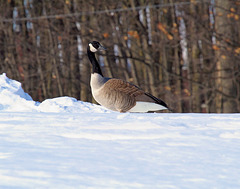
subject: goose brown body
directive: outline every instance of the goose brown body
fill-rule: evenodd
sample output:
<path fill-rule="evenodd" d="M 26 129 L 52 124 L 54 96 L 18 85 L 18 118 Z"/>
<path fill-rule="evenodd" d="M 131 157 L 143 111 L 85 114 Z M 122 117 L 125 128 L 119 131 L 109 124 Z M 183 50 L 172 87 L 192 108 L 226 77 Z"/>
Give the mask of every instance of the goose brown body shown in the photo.
<path fill-rule="evenodd" d="M 114 111 L 125 112 L 126 112 L 136 105 L 137 98 L 139 98 L 144 95 L 144 91 L 139 89 L 135 86 L 129 83 L 119 79 L 108 79 L 102 86 L 96 89 L 94 87 L 94 81 L 91 82 L 92 93 L 94 97 L 97 102 L 105 107 Z M 92 78 L 100 77 L 102 76 L 92 76 Z"/>
<path fill-rule="evenodd" d="M 91 46 L 92 51 L 88 47 L 88 55 L 91 62 L 93 66 L 93 72 L 91 75 L 91 81 L 90 83 L 93 96 L 96 101 L 103 106 L 111 110 L 121 112 L 142 112 L 155 111 L 164 109 L 168 109 L 167 105 L 161 100 L 144 91 L 136 86 L 130 83 L 120 79 L 110 78 L 103 77 L 98 63 L 94 57 L 90 57 L 98 50 L 92 49 L 97 47 L 101 43 L 95 42 L 99 44 L 94 44 L 90 43 L 90 48 Z"/>

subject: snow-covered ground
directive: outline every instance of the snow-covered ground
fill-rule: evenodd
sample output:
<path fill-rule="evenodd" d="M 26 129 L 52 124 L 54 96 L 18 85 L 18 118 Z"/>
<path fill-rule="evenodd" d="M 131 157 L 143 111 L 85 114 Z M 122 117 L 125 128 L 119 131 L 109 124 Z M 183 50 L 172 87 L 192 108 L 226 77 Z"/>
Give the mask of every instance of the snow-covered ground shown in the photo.
<path fill-rule="evenodd" d="M 23 91 L 19 82 L 7 78 L 3 73 L 0 77 L 0 188 L 25 188 L 123 188 L 176 189 L 218 188 L 227 189 L 240 188 L 240 114 L 168 114 L 121 113 L 111 112 L 100 106 L 75 100 L 74 98 L 64 97 L 49 99 L 41 103 L 34 102 L 30 96 Z"/>

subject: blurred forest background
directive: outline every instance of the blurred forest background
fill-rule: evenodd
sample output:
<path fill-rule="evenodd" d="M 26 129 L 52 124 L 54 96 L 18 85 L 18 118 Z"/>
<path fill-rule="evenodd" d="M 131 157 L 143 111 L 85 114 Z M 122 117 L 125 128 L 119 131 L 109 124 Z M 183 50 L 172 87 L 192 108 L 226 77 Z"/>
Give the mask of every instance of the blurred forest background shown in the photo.
<path fill-rule="evenodd" d="M 59 96 L 71 96 L 83 101 L 95 102 L 92 97 L 89 83 L 91 68 L 86 52 L 87 44 L 94 39 L 103 44 L 108 50 L 97 54 L 105 76 L 121 78 L 133 83 L 163 100 L 177 112 L 215 112 L 219 113 L 240 112 L 240 0 L 234 0 L 106 0 L 90 0 L 86 1 L 80 0 L 0 0 L 0 73 L 6 73 L 9 78 L 15 79 L 21 82 L 25 91 L 31 95 L 34 100 L 40 101 Z"/>

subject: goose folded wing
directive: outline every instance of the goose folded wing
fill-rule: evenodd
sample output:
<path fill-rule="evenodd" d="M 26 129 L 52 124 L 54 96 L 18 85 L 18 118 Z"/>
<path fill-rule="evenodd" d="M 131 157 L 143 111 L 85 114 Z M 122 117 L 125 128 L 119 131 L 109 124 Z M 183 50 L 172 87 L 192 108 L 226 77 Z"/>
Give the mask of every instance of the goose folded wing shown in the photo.
<path fill-rule="evenodd" d="M 136 97 L 141 95 L 145 92 L 134 85 L 133 85 L 125 81 L 118 79 L 109 79 L 104 85 L 104 96 L 108 99 L 108 103 L 114 104 L 115 107 L 117 111 L 124 112 L 128 111 L 130 109 L 136 105 Z"/>
<path fill-rule="evenodd" d="M 110 80 L 106 82 L 104 87 L 105 87 L 109 90 L 106 90 L 108 94 L 105 95 L 113 99 L 108 99 L 115 104 L 116 109 L 117 109 L 122 112 L 125 112 L 129 110 L 137 104 L 135 103 L 139 101 L 141 102 L 145 102 L 156 103 L 164 106 L 167 107 L 167 105 L 161 100 L 155 97 L 148 93 L 145 93 L 143 90 L 136 86 L 130 83 L 123 80 L 117 79 L 110 79 Z"/>

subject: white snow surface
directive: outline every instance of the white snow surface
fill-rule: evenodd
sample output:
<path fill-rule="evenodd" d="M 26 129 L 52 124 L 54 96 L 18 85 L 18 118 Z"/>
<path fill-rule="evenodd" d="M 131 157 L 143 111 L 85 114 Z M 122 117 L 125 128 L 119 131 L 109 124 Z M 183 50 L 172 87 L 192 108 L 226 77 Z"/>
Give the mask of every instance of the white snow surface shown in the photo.
<path fill-rule="evenodd" d="M 70 97 L 63 97 L 48 99 L 41 103 L 36 102 L 27 94 L 23 90 L 19 82 L 10 79 L 3 73 L 0 77 L 0 189 L 11 188 L 23 189 L 30 188 L 129 188 L 193 189 L 202 188 L 227 189 L 240 188 L 240 114 L 190 114 L 156 113 L 149 114 L 143 113 L 119 113 L 110 111 L 100 106 L 85 102 L 78 101 Z"/>

